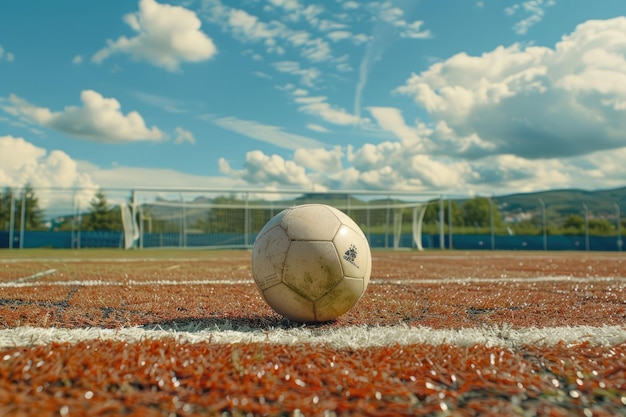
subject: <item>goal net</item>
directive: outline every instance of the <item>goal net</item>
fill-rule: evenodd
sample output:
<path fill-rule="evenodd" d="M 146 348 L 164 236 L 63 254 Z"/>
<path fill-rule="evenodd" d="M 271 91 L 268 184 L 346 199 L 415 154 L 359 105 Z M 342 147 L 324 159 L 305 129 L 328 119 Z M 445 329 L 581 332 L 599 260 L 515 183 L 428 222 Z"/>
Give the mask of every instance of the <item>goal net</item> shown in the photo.
<path fill-rule="evenodd" d="M 134 191 L 133 217 L 137 219 L 138 248 L 251 248 L 258 233 L 267 222 L 282 210 L 299 204 L 318 203 L 330 205 L 346 213 L 359 225 L 367 237 L 372 248 L 406 249 L 422 249 L 421 224 L 429 196 L 401 195 L 364 192 L 334 192 L 312 193 L 281 191 L 277 192 L 206 190 L 165 190 L 139 189 Z"/>

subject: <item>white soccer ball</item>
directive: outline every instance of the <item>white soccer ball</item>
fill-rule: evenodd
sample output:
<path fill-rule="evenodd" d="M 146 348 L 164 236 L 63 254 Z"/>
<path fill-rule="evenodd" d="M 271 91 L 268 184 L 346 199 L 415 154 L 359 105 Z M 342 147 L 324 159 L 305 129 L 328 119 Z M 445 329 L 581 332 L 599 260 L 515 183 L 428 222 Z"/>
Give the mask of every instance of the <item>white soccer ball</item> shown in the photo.
<path fill-rule="evenodd" d="M 368 285 L 371 271 L 371 254 L 367 238 L 355 222 L 344 213 L 330 206 L 321 204 L 305 204 L 284 210 L 271 219 L 259 233 L 254 243 L 252 258 L 252 271 L 256 285 L 265 301 L 279 314 L 291 320 L 301 322 L 323 322 L 333 320 L 350 310 L 363 295 Z"/>

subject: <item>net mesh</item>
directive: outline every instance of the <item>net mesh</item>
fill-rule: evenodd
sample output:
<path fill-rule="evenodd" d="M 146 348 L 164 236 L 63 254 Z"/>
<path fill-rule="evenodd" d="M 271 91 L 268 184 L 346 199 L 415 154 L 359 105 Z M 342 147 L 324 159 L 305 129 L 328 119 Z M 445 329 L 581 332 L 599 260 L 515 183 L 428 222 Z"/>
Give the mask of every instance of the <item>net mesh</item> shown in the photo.
<path fill-rule="evenodd" d="M 268 221 L 282 210 L 297 205 L 314 203 L 330 205 L 346 213 L 361 227 L 372 247 L 387 248 L 421 248 L 421 228 L 418 224 L 424 216 L 413 213 L 423 213 L 426 203 L 414 197 L 399 199 L 391 196 L 371 194 L 312 194 L 284 195 L 258 193 L 222 194 L 218 192 L 200 191 L 177 192 L 137 191 L 135 203 L 135 216 L 138 220 L 138 245 L 143 248 L 159 247 L 166 248 L 196 248 L 209 247 L 218 248 L 251 247 L 258 233 Z"/>

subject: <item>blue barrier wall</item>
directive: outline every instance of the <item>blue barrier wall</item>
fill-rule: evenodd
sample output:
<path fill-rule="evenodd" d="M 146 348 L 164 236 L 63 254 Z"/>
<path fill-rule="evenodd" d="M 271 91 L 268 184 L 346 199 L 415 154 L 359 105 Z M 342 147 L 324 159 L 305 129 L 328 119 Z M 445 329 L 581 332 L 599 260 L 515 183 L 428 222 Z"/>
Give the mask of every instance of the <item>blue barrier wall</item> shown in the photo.
<path fill-rule="evenodd" d="M 177 233 L 162 233 L 144 234 L 143 248 L 187 246 L 191 248 L 212 246 L 221 247 L 244 247 L 252 244 L 256 236 L 250 235 L 247 242 L 243 234 L 190 234 L 183 236 Z M 24 235 L 23 248 L 78 248 L 76 239 L 72 242 L 72 232 L 26 231 Z M 544 250 L 543 236 L 531 235 L 495 235 L 494 240 L 496 250 Z M 123 232 L 98 231 L 88 232 L 80 232 L 80 248 L 120 248 L 124 246 Z M 477 235 L 454 235 L 452 239 L 452 248 L 460 250 L 492 250 L 492 235 Z M 574 235 L 556 235 L 547 237 L 548 250 L 586 250 L 585 237 Z M 589 236 L 589 250 L 598 251 L 619 251 L 617 236 Z M 369 236 L 371 248 L 393 248 L 393 235 L 371 234 Z M 440 249 L 440 235 L 423 235 L 422 244 L 425 249 Z M 401 235 L 400 247 L 409 248 L 414 247 L 412 234 Z M 9 248 L 9 232 L 0 231 L 0 248 Z M 13 248 L 20 248 L 20 232 L 14 234 Z M 444 248 L 451 248 L 447 234 L 444 238 Z"/>
<path fill-rule="evenodd" d="M 24 231 L 23 248 L 77 248 L 76 240 L 72 245 L 72 232 L 68 231 L 60 231 L 56 232 L 44 231 Z M 80 248 L 116 248 L 123 247 L 123 232 L 95 231 L 87 232 L 85 231 L 80 233 Z M 8 232 L 0 231 L 0 248 L 8 248 L 10 235 Z M 20 233 L 16 232 L 13 238 L 13 248 L 20 248 Z M 75 237 L 79 236 L 75 234 Z"/>

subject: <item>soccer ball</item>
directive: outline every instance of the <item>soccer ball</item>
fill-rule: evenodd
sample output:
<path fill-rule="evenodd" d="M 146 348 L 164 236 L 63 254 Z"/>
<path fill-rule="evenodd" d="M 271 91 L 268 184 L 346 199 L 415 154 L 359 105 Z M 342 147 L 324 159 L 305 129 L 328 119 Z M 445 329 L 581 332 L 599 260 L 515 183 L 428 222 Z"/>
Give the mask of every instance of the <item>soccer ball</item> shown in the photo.
<path fill-rule="evenodd" d="M 252 258 L 252 271 L 255 282 L 264 300 L 279 314 L 291 320 L 301 322 L 322 322 L 334 320 L 352 308 L 364 293 L 368 285 L 371 271 L 371 254 L 367 238 L 355 222 L 344 213 L 330 206 L 321 204 L 305 204 L 283 210 L 270 220 L 259 233 L 254 243 Z"/>

